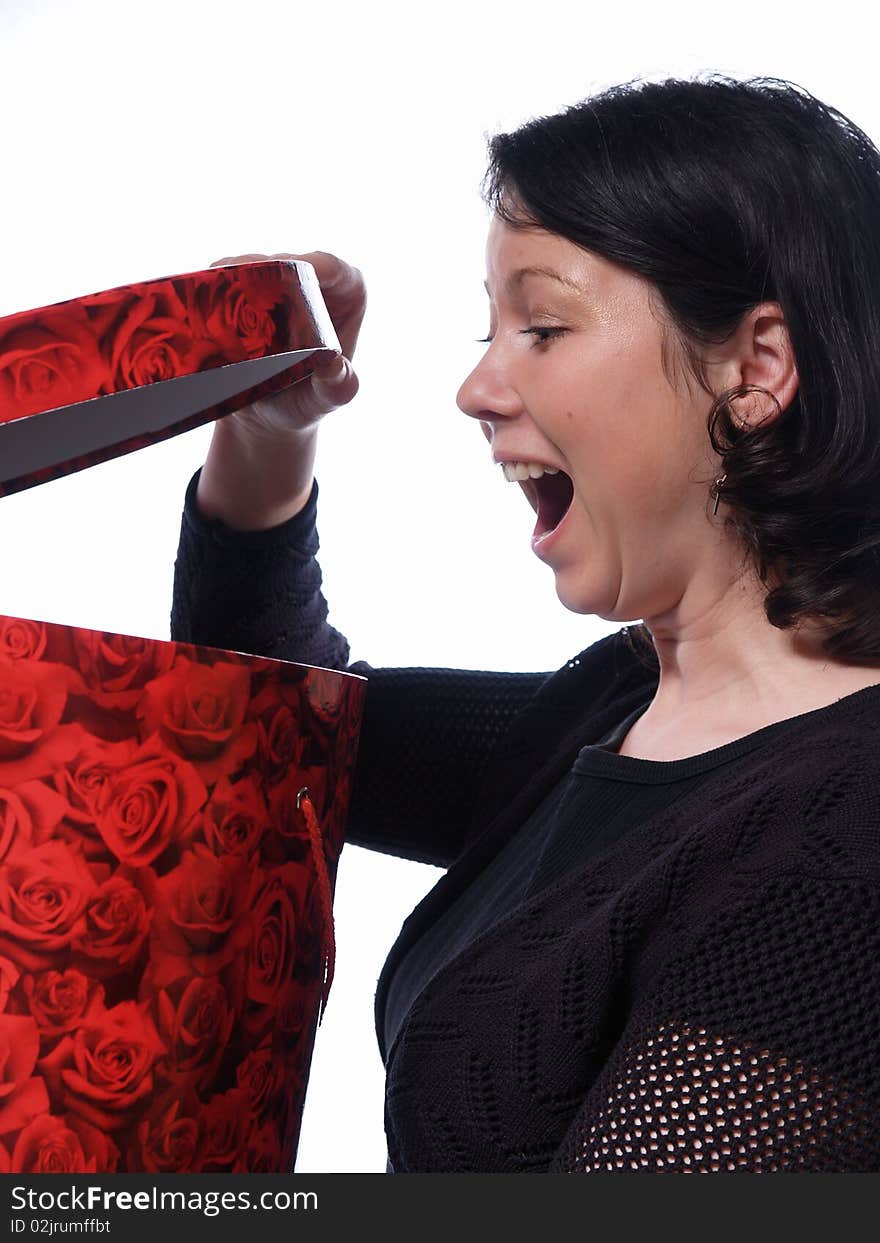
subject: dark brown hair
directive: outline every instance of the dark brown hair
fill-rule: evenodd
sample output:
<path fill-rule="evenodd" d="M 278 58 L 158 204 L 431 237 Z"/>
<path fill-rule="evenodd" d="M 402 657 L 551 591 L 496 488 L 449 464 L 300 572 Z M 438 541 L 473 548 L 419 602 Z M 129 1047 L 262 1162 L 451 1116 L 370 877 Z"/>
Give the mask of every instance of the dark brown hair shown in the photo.
<path fill-rule="evenodd" d="M 484 198 L 513 227 L 541 227 L 641 274 L 655 285 L 694 374 L 713 399 L 707 426 L 712 446 L 722 457 L 724 520 L 734 528 L 768 590 L 763 604 L 768 622 L 781 629 L 820 619 L 828 655 L 856 664 L 880 661 L 880 155 L 868 137 L 842 114 L 791 83 L 767 77 L 740 81 L 712 74 L 704 79 L 629 83 L 490 139 Z M 794 400 L 775 420 L 739 431 L 729 404 L 743 389 L 712 395 L 700 364 L 700 346 L 728 339 L 746 313 L 765 299 L 779 302 L 784 312 L 798 368 L 799 388 Z M 646 626 L 627 629 L 638 651 L 656 666 L 656 654 Z"/>

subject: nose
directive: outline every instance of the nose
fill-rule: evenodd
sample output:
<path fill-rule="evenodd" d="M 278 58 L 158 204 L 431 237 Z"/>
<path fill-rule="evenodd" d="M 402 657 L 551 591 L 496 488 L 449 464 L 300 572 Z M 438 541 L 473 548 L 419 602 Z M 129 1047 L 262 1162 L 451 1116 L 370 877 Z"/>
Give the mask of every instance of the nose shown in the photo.
<path fill-rule="evenodd" d="M 522 406 L 518 393 L 505 375 L 499 356 L 494 357 L 491 344 L 483 357 L 462 383 L 456 396 L 456 403 L 462 412 L 481 421 L 485 435 L 491 441 L 495 424 L 513 417 L 521 412 Z"/>

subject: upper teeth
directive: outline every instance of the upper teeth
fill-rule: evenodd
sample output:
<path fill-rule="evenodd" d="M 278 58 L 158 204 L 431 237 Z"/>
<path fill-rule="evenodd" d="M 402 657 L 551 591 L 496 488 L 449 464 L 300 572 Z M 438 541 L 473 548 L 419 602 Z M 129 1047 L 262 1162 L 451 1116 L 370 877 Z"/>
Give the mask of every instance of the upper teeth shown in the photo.
<path fill-rule="evenodd" d="M 502 469 L 505 479 L 509 482 L 523 481 L 530 478 L 536 479 L 545 474 L 554 474 L 559 473 L 558 469 L 535 462 L 502 462 Z"/>

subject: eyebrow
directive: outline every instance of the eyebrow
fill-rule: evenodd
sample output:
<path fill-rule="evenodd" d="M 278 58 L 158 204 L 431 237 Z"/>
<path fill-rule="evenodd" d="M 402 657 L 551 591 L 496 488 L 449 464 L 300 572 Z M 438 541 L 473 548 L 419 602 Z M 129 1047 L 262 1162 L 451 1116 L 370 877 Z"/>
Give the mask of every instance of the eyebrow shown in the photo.
<path fill-rule="evenodd" d="M 526 276 L 541 276 L 549 278 L 579 293 L 585 293 L 583 287 L 571 278 L 557 272 L 551 268 L 539 265 L 533 265 L 517 269 L 507 278 L 506 287 L 509 292 L 517 288 Z M 484 287 L 489 294 L 488 282 L 484 281 Z"/>

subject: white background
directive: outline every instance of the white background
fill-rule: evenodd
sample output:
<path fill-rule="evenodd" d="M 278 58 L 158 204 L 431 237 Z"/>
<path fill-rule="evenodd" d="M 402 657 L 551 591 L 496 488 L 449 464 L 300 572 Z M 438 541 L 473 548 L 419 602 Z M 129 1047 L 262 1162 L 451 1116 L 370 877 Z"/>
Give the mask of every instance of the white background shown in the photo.
<path fill-rule="evenodd" d="M 579 100 L 619 80 L 712 72 L 790 78 L 848 114 L 877 140 L 880 130 L 875 41 L 860 27 L 855 3 L 818 8 L 782 2 L 627 4 L 474 2 L 428 5 L 155 0 L 144 6 L 109 0 L 0 0 L 0 316 L 122 284 L 197 269 L 217 258 L 247 252 L 331 250 L 363 269 L 370 303 L 355 361 L 362 388 L 354 403 L 326 421 L 319 458 L 321 557 L 332 620 L 352 641 L 352 658 L 382 663 L 548 671 L 616 625 L 568 614 L 556 599 L 551 573 L 528 550 L 533 511 L 491 464 L 479 427 L 455 408 L 456 388 L 476 361 L 488 326 L 482 257 L 488 216 L 479 196 L 487 135 Z M 208 428 L 0 502 L 0 612 L 166 639 L 183 489 L 206 453 Z M 375 980 L 402 921 L 441 872 L 346 846 L 337 882 L 337 974 L 312 1064 L 297 1172 L 384 1170 L 383 1073 L 372 1027 Z"/>

